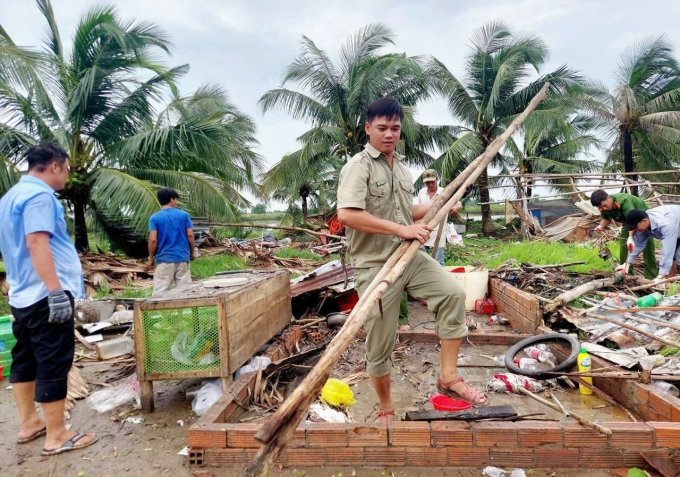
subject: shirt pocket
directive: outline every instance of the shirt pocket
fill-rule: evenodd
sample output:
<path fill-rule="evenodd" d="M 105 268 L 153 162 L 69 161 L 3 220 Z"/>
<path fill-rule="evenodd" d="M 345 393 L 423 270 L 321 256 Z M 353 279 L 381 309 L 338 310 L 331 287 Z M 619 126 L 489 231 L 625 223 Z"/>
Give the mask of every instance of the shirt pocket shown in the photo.
<path fill-rule="evenodd" d="M 369 185 L 366 208 L 369 213 L 383 218 L 387 211 L 389 199 L 389 187 L 386 181 L 380 181 L 380 186 L 378 183 L 374 182 Z"/>
<path fill-rule="evenodd" d="M 400 180 L 400 185 L 403 191 L 407 192 L 409 195 L 409 202 L 412 202 L 412 199 L 414 191 L 414 187 L 410 180 Z"/>

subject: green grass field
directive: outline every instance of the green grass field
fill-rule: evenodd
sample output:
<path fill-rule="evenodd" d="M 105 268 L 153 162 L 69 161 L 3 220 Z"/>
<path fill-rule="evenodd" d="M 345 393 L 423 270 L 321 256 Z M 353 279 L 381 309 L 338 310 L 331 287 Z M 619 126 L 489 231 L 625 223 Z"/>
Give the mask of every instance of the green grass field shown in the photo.
<path fill-rule="evenodd" d="M 219 255 L 204 256 L 196 259 L 190 263 L 192 277 L 195 279 L 202 279 L 214 276 L 218 272 L 222 271 L 246 269 L 248 264 L 241 258 L 226 254 L 221 254 Z"/>
<path fill-rule="evenodd" d="M 275 252 L 274 256 L 281 258 L 299 258 L 317 261 L 324 260 L 319 254 L 306 249 L 299 249 L 292 247 L 283 247 Z"/>

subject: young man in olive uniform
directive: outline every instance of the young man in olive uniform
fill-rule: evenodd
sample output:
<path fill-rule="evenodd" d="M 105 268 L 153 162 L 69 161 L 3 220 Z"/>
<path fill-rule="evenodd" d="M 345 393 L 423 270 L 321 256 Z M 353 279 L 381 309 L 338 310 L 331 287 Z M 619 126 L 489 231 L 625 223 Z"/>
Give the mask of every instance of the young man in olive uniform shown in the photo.
<path fill-rule="evenodd" d="M 378 272 L 403 240 L 417 240 L 422 244 L 428 240 L 432 229 L 427 224 L 413 223 L 425 215 L 429 205 L 412 205 L 413 187 L 410 173 L 401 156 L 395 152 L 400 137 L 403 109 L 397 101 L 391 98 L 382 98 L 373 102 L 368 108 L 365 130 L 370 140 L 363 151 L 355 155 L 341 170 L 337 198 L 338 219 L 346 225 L 350 257 L 355 268 L 358 292 L 362 295 Z M 457 395 L 477 405 L 486 404 L 486 397 L 483 392 L 466 384 L 456 371 L 456 364 L 462 339 L 468 334 L 465 319 L 465 293 L 461 286 L 431 257 L 420 249 L 399 279 L 383 295 L 380 306 L 375 305 L 366 322 L 366 369 L 379 400 L 378 421 L 389 424 L 394 414 L 394 407 L 390 390 L 391 357 L 397 332 L 399 305 L 402 292 L 406 290 L 413 297 L 427 301 L 428 308 L 435 313 L 436 332 L 441 340 L 441 370 L 438 382 L 439 391 Z"/>
<path fill-rule="evenodd" d="M 601 189 L 594 192 L 591 196 L 591 204 L 599 210 L 602 216 L 602 220 L 595 230 L 601 233 L 613 220 L 622 224 L 622 228 L 620 238 L 620 251 L 619 260 L 621 264 L 625 264 L 629 253 L 633 251 L 634 245 L 633 236 L 626 225 L 626 215 L 633 210 L 649 210 L 647 205 L 641 198 L 625 193 L 617 193 L 610 195 L 608 193 Z M 656 261 L 654 245 L 653 240 L 649 240 L 643 252 L 644 266 L 644 274 L 645 278 L 652 279 L 658 275 L 658 267 Z"/>

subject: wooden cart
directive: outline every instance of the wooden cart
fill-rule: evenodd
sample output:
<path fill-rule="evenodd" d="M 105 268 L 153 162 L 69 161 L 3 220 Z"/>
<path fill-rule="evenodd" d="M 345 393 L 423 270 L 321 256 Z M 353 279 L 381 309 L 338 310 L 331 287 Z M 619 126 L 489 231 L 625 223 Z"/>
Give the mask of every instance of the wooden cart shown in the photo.
<path fill-rule="evenodd" d="M 173 290 L 136 304 L 134 314 L 135 356 L 140 385 L 142 410 L 154 411 L 153 381 L 159 380 L 195 378 L 222 378 L 225 388 L 231 381 L 232 374 L 255 354 L 261 347 L 290 323 L 291 317 L 290 284 L 287 270 L 263 271 L 248 271 L 227 275 L 231 279 L 240 279 L 246 283 L 230 286 L 213 287 L 215 280 L 198 281 L 185 288 Z"/>

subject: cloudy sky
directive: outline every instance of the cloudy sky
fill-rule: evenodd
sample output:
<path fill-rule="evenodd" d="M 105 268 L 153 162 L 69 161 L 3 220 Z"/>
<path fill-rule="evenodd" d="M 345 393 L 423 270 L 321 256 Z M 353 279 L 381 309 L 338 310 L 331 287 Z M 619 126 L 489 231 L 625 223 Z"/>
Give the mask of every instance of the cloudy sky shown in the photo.
<path fill-rule="evenodd" d="M 569 0 L 498 0 L 476 1 L 394 0 L 389 2 L 368 0 L 283 1 L 265 0 L 117 0 L 113 3 L 122 18 L 153 21 L 169 34 L 174 44 L 173 56 L 167 59 L 167 65 L 190 64 L 191 70 L 181 81 L 182 92 L 188 93 L 205 82 L 222 84 L 239 108 L 253 117 L 258 126 L 259 151 L 269 166 L 296 148 L 296 138 L 307 126 L 279 112 L 263 114 L 257 106 L 258 99 L 269 89 L 279 86 L 284 69 L 299 53 L 301 35 L 306 35 L 334 57 L 346 37 L 368 23 L 380 22 L 390 26 L 395 34 L 396 50 L 412 55 L 430 54 L 441 60 L 456 74 L 461 74 L 463 62 L 469 51 L 469 39 L 476 28 L 489 21 L 502 20 L 516 32 L 536 34 L 544 40 L 552 53 L 545 72 L 565 63 L 594 79 L 612 86 L 618 61 L 622 52 L 636 42 L 665 34 L 667 39 L 680 54 L 680 2 L 672 0 L 619 1 Z M 32 0 L 0 0 L 0 23 L 18 44 L 38 45 L 44 36 L 45 24 Z M 92 0 L 52 0 L 62 37 L 71 39 L 78 17 L 88 8 L 102 3 Z M 419 107 L 419 119 L 425 123 L 442 124 L 454 122 L 442 102 L 436 99 Z"/>

